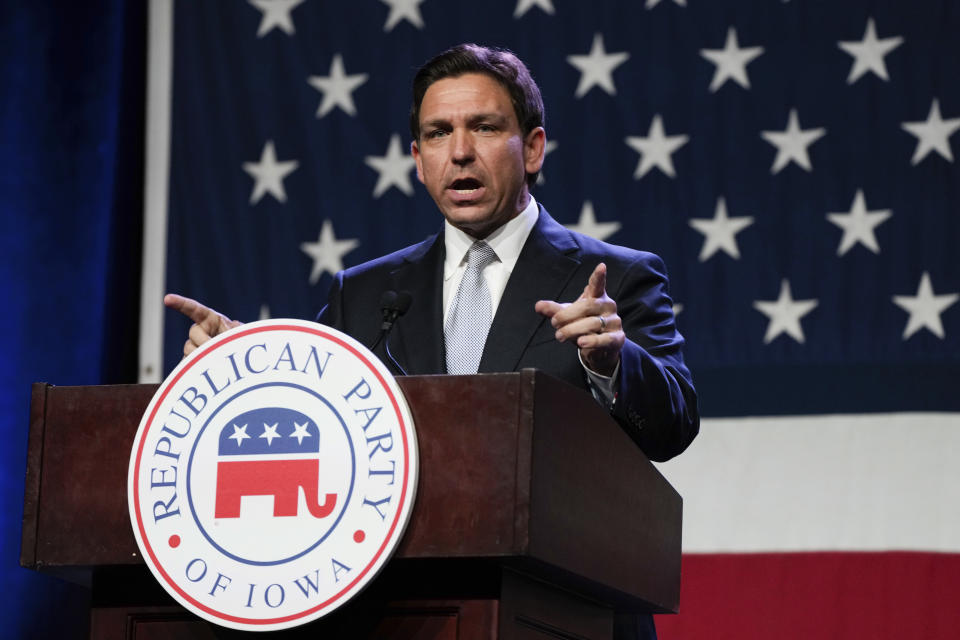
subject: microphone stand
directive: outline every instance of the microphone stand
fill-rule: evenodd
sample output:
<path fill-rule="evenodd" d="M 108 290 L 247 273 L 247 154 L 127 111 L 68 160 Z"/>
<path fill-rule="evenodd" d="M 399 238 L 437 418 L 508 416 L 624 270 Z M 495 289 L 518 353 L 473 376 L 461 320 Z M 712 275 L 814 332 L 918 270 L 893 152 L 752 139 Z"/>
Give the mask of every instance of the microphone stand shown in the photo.
<path fill-rule="evenodd" d="M 370 350 L 374 351 L 381 341 L 384 341 L 385 353 L 389 362 L 403 375 L 408 375 L 390 352 L 388 336 L 397 320 L 404 315 L 409 308 L 412 301 L 411 295 L 406 291 L 396 292 L 391 290 L 383 293 L 380 303 L 381 307 L 382 321 L 380 334 Z"/>

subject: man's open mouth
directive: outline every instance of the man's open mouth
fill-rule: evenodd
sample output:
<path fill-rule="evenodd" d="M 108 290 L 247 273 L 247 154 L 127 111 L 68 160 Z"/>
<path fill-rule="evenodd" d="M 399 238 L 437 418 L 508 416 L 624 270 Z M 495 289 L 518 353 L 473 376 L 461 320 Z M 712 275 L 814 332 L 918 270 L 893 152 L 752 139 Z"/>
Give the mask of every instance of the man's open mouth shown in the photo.
<path fill-rule="evenodd" d="M 449 188 L 458 194 L 463 195 L 468 195 L 473 193 L 483 186 L 478 180 L 471 178 L 465 178 L 453 181 L 450 185 Z"/>

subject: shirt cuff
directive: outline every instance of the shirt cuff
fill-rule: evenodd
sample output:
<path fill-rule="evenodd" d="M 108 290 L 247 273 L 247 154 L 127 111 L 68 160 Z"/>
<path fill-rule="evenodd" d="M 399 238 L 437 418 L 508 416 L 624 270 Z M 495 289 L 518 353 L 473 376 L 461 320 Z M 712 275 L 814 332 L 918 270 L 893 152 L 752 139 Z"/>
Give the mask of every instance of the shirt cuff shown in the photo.
<path fill-rule="evenodd" d="M 591 392 L 596 400 L 601 404 L 605 406 L 608 410 L 612 410 L 616 400 L 616 390 L 618 385 L 620 366 L 619 360 L 611 376 L 605 376 L 595 372 L 588 367 L 584 362 L 578 349 L 578 359 L 586 374 Z"/>

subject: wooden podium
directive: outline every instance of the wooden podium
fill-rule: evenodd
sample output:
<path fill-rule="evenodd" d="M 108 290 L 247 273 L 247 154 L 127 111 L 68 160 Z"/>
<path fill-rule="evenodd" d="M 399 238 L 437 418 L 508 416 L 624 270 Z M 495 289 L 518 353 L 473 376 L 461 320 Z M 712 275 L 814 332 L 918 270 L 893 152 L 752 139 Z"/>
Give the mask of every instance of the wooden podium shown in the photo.
<path fill-rule="evenodd" d="M 516 373 L 463 376 L 414 376 L 397 378 L 415 418 L 420 450 L 420 481 L 412 520 L 393 560 L 360 596 L 326 617 L 299 628 L 267 635 L 302 638 L 504 639 L 523 638 L 611 638 L 614 612 L 676 612 L 679 595 L 682 500 L 622 430 L 586 393 L 534 370 Z M 91 639 L 220 638 L 250 635 L 209 624 L 177 605 L 161 588 L 142 561 L 129 522 L 126 485 L 130 450 L 141 416 L 157 387 L 151 384 L 61 388 L 37 382 L 33 389 L 20 565 L 92 586 Z"/>

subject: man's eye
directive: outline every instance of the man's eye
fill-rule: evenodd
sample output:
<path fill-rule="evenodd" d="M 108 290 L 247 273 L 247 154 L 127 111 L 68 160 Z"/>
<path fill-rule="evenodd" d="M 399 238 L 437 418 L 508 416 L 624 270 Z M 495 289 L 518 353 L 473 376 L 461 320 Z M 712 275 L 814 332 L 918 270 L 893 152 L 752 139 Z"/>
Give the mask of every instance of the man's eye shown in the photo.
<path fill-rule="evenodd" d="M 427 132 L 427 138 L 432 139 L 436 139 L 445 136 L 447 132 L 442 130 L 437 129 Z"/>
<path fill-rule="evenodd" d="M 488 124 L 481 124 L 476 127 L 478 132 L 485 133 L 491 133 L 495 131 L 495 126 Z"/>

